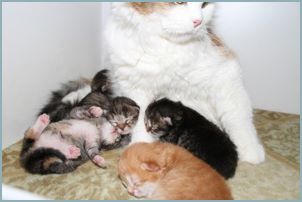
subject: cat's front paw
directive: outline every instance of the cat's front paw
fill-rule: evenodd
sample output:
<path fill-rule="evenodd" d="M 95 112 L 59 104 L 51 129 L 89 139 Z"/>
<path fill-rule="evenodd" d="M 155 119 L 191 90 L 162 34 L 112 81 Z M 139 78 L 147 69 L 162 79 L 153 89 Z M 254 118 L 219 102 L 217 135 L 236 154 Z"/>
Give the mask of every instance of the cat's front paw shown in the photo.
<path fill-rule="evenodd" d="M 90 110 L 88 110 L 91 115 L 96 118 L 100 117 L 103 113 L 103 110 L 99 107 L 93 106 L 88 109 Z"/>
<path fill-rule="evenodd" d="M 99 166 L 99 167 L 106 168 L 106 163 L 105 159 L 101 156 L 99 155 L 95 155 L 97 156 L 94 156 L 92 160 L 95 164 Z"/>
<path fill-rule="evenodd" d="M 155 141 L 155 140 L 150 134 L 142 132 L 141 133 L 137 132 L 139 133 L 132 133 L 131 140 L 130 144 L 128 145 L 131 145 L 138 142 L 144 142 L 151 143 Z"/>
<path fill-rule="evenodd" d="M 81 152 L 80 148 L 77 147 L 73 145 L 68 147 L 67 158 L 70 159 L 74 159 L 78 158 L 81 154 Z"/>
<path fill-rule="evenodd" d="M 242 162 L 243 161 L 254 164 L 258 164 L 262 162 L 264 162 L 265 158 L 265 151 L 262 145 L 258 143 L 256 144 L 250 145 L 240 148 L 239 146 L 238 150 L 239 154 L 239 158 Z"/>

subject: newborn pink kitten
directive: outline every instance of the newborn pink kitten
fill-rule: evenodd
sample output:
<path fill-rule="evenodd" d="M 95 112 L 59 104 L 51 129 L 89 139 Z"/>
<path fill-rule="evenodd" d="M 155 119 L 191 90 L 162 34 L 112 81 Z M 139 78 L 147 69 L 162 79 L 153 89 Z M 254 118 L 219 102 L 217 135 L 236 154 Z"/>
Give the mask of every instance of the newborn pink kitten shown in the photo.
<path fill-rule="evenodd" d="M 55 122 L 50 124 L 49 116 L 45 114 L 40 115 L 33 126 L 26 131 L 23 143 L 23 147 L 21 153 L 21 163 L 25 169 L 32 173 L 39 173 L 43 174 L 54 173 L 64 173 L 73 171 L 78 166 L 90 159 L 97 165 L 101 167 L 105 167 L 105 161 L 103 157 L 98 154 L 102 145 L 108 145 L 113 144 L 120 139 L 120 134 L 117 133 L 115 128 L 102 116 L 103 111 L 100 107 L 89 107 L 88 113 L 94 118 L 90 120 L 82 120 L 72 119 Z"/>

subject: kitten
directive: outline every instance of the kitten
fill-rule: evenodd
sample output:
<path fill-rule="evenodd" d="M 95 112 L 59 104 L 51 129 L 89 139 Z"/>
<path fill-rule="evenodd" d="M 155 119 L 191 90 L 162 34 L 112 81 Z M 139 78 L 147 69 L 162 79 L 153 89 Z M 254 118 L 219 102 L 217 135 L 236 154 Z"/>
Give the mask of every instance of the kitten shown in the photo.
<path fill-rule="evenodd" d="M 116 141 L 118 141 L 119 135 L 111 125 L 104 118 L 100 117 L 102 110 L 96 107 L 89 110 L 99 118 L 94 120 L 95 124 L 91 121 L 79 120 L 73 119 L 56 122 L 50 124 L 49 116 L 45 114 L 40 115 L 34 125 L 25 132 L 25 136 L 23 142 L 23 147 L 20 156 L 22 166 L 31 173 L 49 174 L 50 173 L 65 173 L 73 171 L 78 166 L 90 159 L 97 165 L 101 167 L 105 167 L 105 160 L 98 154 L 102 144 L 112 144 Z"/>
<path fill-rule="evenodd" d="M 150 104 L 145 113 L 145 124 L 148 132 L 150 132 L 155 138 L 159 138 L 160 141 L 173 143 L 183 147 L 192 153 L 197 157 L 203 160 L 214 168 L 223 176 L 227 179 L 234 176 L 238 160 L 238 156 L 235 145 L 229 138 L 227 134 L 221 130 L 214 124 L 195 111 L 185 106 L 180 102 L 174 102 L 165 98 L 164 98 Z"/>
<path fill-rule="evenodd" d="M 44 114 L 44 113 L 49 115 L 51 122 L 56 122 L 67 118 L 72 109 L 77 106 L 81 106 L 85 104 L 88 105 L 90 101 L 88 100 L 92 97 L 97 98 L 101 104 L 104 103 L 101 107 L 105 108 L 107 106 L 106 104 L 108 98 L 111 94 L 111 85 L 107 75 L 109 71 L 105 69 L 98 72 L 91 81 L 87 79 L 81 79 L 73 81 L 70 81 L 65 84 L 63 84 L 59 90 L 52 92 L 51 96 L 47 104 L 40 110 L 39 115 Z M 87 96 L 91 91 L 98 92 L 91 96 Z M 100 104 L 95 104 L 95 101 L 94 104 L 89 106 L 99 106 Z M 86 99 L 82 100 L 85 97 L 86 95 Z"/>
<path fill-rule="evenodd" d="M 100 92 L 93 92 L 89 94 L 80 102 L 84 106 L 76 107 L 70 113 L 69 117 L 76 117 L 81 119 L 86 118 L 91 118 L 88 111 L 86 109 L 93 105 L 102 107 L 101 108 L 105 108 L 104 112 L 104 116 L 107 120 L 115 129 L 118 133 L 122 135 L 120 141 L 116 142 L 112 145 L 106 145 L 105 148 L 106 150 L 118 148 L 129 144 L 131 140 L 131 135 L 132 129 L 135 125 L 137 121 L 139 113 L 139 107 L 136 102 L 128 98 L 124 97 L 116 97 L 112 99 L 105 105 L 105 101 L 100 105 L 98 105 L 100 99 L 95 99 L 95 103 L 91 101 L 94 99 L 90 98 L 96 95 L 95 94 Z M 87 102 L 85 101 L 87 97 Z"/>
<path fill-rule="evenodd" d="M 88 109 L 87 113 L 85 108 L 76 108 L 71 117 L 74 119 L 69 119 L 49 124 L 49 117 L 45 114 L 39 116 L 35 124 L 29 129 L 25 133 L 22 150 L 20 154 L 21 165 L 28 171 L 31 173 L 47 174 L 52 173 L 65 173 L 73 171 L 80 165 L 90 159 L 97 165 L 101 167 L 105 167 L 105 160 L 98 154 L 101 149 L 111 149 L 122 146 L 129 143 L 130 139 L 128 138 L 120 138 L 125 136 L 125 134 L 120 134 L 117 128 L 112 125 L 104 116 L 101 108 L 93 106 Z M 133 114 L 129 113 L 127 114 L 133 118 L 137 117 L 136 113 L 139 114 L 137 107 L 133 105 L 133 110 L 129 104 L 130 101 L 125 98 L 121 100 L 118 97 L 119 105 L 123 105 L 123 100 L 128 110 L 132 110 Z M 116 116 L 123 116 L 123 114 L 116 114 Z M 89 117 L 85 117 L 88 113 Z M 130 120 L 134 123 L 135 121 Z"/>
<path fill-rule="evenodd" d="M 228 187 L 224 179 L 213 169 L 208 165 L 194 156 L 184 149 L 178 146 L 167 143 L 162 143 L 157 142 L 153 143 L 136 143 L 127 148 L 121 156 L 118 166 L 119 176 L 123 184 L 127 189 L 130 194 L 136 197 L 141 198 L 160 200 L 211 200 L 232 199 L 232 196 Z"/>
<path fill-rule="evenodd" d="M 111 106 L 109 110 L 105 115 L 107 119 L 113 126 L 117 128 L 117 132 L 121 134 L 125 135 L 130 133 L 130 131 L 136 123 L 138 119 L 140 109 L 138 105 L 132 100 L 128 98 L 124 97 L 115 97 L 111 102 Z"/>
<path fill-rule="evenodd" d="M 110 66 L 110 76 L 114 93 L 128 97 L 136 101 L 140 107 L 141 114 L 132 135 L 132 143 L 140 141 L 148 142 L 155 141 L 147 132 L 144 126 L 144 113 L 147 106 L 155 99 L 159 97 L 166 97 L 173 100 L 178 100 L 204 116 L 216 125 L 227 132 L 237 147 L 240 159 L 252 163 L 259 163 L 265 160 L 264 149 L 258 137 L 253 123 L 251 103 L 242 81 L 241 69 L 235 54 L 215 35 L 211 26 L 211 20 L 215 13 L 215 4 L 204 2 L 114 2 L 112 5 L 111 16 L 105 30 L 105 37 L 103 41 L 107 43 L 106 50 L 107 54 L 105 64 Z"/>

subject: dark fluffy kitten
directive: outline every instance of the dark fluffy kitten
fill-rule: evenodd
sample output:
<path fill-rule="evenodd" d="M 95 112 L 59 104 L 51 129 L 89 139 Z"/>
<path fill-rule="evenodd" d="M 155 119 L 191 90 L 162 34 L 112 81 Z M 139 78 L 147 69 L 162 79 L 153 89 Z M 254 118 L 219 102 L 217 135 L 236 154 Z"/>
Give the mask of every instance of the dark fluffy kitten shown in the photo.
<path fill-rule="evenodd" d="M 39 115 L 44 114 L 44 113 L 49 115 L 51 122 L 56 122 L 65 119 L 69 114 L 72 109 L 77 106 L 81 106 L 91 104 L 89 98 L 93 97 L 99 100 L 99 103 L 106 102 L 106 99 L 111 96 L 111 85 L 107 75 L 109 71 L 105 69 L 98 72 L 91 81 L 87 79 L 81 79 L 73 81 L 70 81 L 65 84 L 63 84 L 59 90 L 53 91 L 47 104 L 40 110 Z M 92 97 L 91 95 L 83 101 L 82 98 L 91 91 L 96 92 Z M 67 99 L 65 99 L 69 96 L 75 96 L 76 98 L 71 102 Z M 93 105 L 89 106 L 98 106 L 101 104 L 95 104 L 95 101 Z M 104 107 L 103 105 L 99 107 Z"/>
<path fill-rule="evenodd" d="M 164 142 L 168 142 L 176 144 L 185 148 L 199 158 L 203 160 L 214 168 L 223 176 L 227 179 L 234 176 L 238 160 L 238 155 L 235 146 L 226 133 L 221 130 L 214 124 L 209 121 L 204 117 L 192 109 L 185 106 L 180 102 L 174 102 L 165 98 L 154 102 L 149 105 L 145 113 L 145 124 L 148 132 L 149 132 L 155 137 Z"/>

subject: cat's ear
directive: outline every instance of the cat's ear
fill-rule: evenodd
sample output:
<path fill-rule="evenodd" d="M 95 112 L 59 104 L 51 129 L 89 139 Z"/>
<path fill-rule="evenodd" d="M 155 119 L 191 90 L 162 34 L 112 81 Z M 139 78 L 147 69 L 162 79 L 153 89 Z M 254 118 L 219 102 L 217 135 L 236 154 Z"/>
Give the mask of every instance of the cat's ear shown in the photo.
<path fill-rule="evenodd" d="M 141 164 L 141 168 L 144 170 L 151 172 L 156 172 L 160 171 L 160 167 L 157 163 L 153 162 L 145 162 Z"/>
<path fill-rule="evenodd" d="M 163 117 L 162 120 L 166 123 L 171 126 L 173 125 L 172 122 L 171 118 L 169 117 Z"/>
<path fill-rule="evenodd" d="M 216 7 L 215 3 L 208 3 L 202 8 L 203 14 L 203 20 L 205 24 L 206 24 L 210 23 L 214 15 L 216 9 L 214 8 Z"/>

